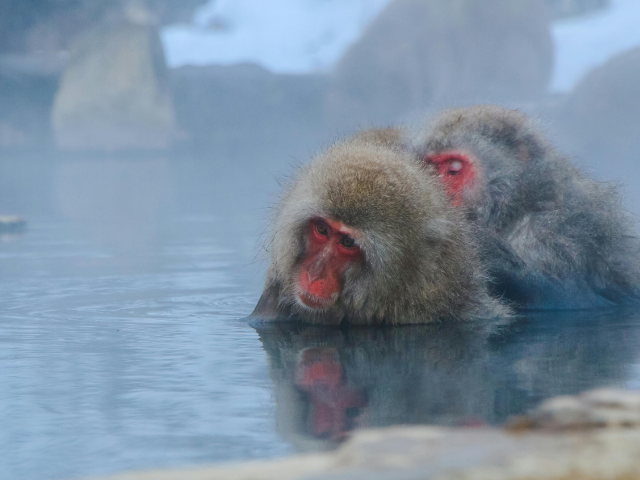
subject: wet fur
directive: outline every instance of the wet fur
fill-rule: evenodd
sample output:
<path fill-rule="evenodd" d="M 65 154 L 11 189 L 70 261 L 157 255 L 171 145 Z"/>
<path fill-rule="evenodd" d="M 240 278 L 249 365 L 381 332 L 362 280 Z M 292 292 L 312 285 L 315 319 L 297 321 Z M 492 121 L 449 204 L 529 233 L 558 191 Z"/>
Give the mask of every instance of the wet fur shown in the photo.
<path fill-rule="evenodd" d="M 438 117 L 429 125 L 419 148 L 421 156 L 453 149 L 466 150 L 478 159 L 476 184 L 469 191 L 465 191 L 463 205 L 469 218 L 478 229 L 476 236 L 481 240 L 483 257 L 491 275 L 496 279 L 495 292 L 529 308 L 571 309 L 609 306 L 638 300 L 640 281 L 639 245 L 633 221 L 623 208 L 615 186 L 595 181 L 587 177 L 553 147 L 532 121 L 519 112 L 492 106 L 478 106 L 470 108 L 449 110 Z"/>
<path fill-rule="evenodd" d="M 269 247 L 271 260 L 264 292 L 252 316 L 262 319 L 294 318 L 311 323 L 336 324 L 346 323 L 362 325 L 423 323 L 447 319 L 462 319 L 508 315 L 509 309 L 487 294 L 486 279 L 464 220 L 458 211 L 452 208 L 439 181 L 405 149 L 390 142 L 357 137 L 335 145 L 302 168 L 286 192 L 275 214 L 272 237 Z M 308 248 L 305 235 L 309 219 L 318 216 L 337 220 L 365 234 L 359 245 L 364 255 L 364 262 L 346 271 L 343 290 L 336 305 L 323 311 L 314 311 L 299 304 L 296 298 L 297 270 Z"/>

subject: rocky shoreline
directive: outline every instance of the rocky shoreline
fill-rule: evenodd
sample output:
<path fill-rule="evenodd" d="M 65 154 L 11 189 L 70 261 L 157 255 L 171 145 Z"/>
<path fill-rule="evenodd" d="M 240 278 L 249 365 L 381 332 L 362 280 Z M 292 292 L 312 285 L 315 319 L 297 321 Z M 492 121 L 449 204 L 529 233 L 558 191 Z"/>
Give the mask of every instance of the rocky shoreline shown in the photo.
<path fill-rule="evenodd" d="M 620 390 L 595 390 L 576 396 L 558 397 L 548 400 L 530 414 L 514 419 L 503 428 L 448 428 L 424 426 L 400 427 L 358 431 L 335 452 L 297 456 L 286 459 L 198 469 L 154 471 L 123 474 L 108 478 L 108 480 L 272 480 L 323 479 L 346 480 L 350 479 L 401 480 L 447 479 L 456 480 L 612 479 L 623 480 L 640 478 L 640 393 Z"/>

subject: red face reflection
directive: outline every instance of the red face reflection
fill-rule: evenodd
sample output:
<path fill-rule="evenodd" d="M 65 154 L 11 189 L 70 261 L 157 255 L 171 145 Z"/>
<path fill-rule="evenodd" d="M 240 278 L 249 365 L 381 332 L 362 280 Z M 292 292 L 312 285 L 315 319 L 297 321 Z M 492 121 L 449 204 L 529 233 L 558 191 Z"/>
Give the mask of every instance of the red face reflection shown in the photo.
<path fill-rule="evenodd" d="M 473 184 L 476 174 L 474 163 L 470 155 L 457 151 L 449 151 L 441 153 L 427 156 L 425 162 L 435 165 L 438 175 L 442 180 L 447 190 L 452 199 L 452 204 L 459 207 L 462 203 L 464 190 L 469 188 Z"/>
<path fill-rule="evenodd" d="M 308 395 L 310 405 L 309 424 L 309 429 L 314 436 L 320 438 L 329 438 L 333 440 L 340 440 L 344 438 L 347 432 L 355 428 L 362 409 L 366 404 L 365 395 L 363 391 L 350 388 L 346 385 L 344 374 L 337 350 L 333 348 L 311 348 L 303 351 L 297 366 L 295 377 L 295 384 Z"/>

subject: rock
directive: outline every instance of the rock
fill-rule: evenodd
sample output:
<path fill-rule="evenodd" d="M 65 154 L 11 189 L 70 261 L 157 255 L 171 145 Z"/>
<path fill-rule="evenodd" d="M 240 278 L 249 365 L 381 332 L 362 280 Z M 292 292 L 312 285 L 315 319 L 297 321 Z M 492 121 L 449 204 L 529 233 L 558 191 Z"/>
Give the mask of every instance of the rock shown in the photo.
<path fill-rule="evenodd" d="M 640 47 L 614 57 L 602 66 L 591 71 L 576 87 L 560 110 L 555 123 L 559 132 L 562 147 L 580 160 L 602 180 L 622 182 L 628 185 L 637 185 L 640 180 L 640 171 L 637 167 L 640 156 L 640 93 Z M 637 188 L 628 188 L 626 202 L 633 213 L 639 213 L 640 193 Z"/>
<path fill-rule="evenodd" d="M 624 390 L 610 389 L 600 389 L 586 392 L 579 397 L 585 403 L 590 406 L 603 407 L 611 409 L 622 410 L 629 412 L 640 412 L 640 397 L 637 393 Z"/>
<path fill-rule="evenodd" d="M 637 134 L 640 127 L 640 49 L 639 47 L 615 57 L 602 66 L 593 70 L 585 76 L 568 98 L 560 124 L 564 129 L 571 140 L 571 146 L 584 156 L 594 160 L 614 157 L 616 161 L 627 162 L 626 167 L 635 167 L 635 158 L 640 152 L 640 138 Z"/>
<path fill-rule="evenodd" d="M 53 52 L 66 49 L 77 33 L 90 24 L 97 22 L 109 11 L 120 8 L 121 4 L 129 0 L 77 0 L 71 1 L 49 0 L 3 0 L 0 4 L 0 53 L 10 52 L 17 53 Z M 206 2 L 206 0 L 146 0 L 146 5 L 158 18 L 162 24 L 175 23 L 190 23 L 196 8 Z"/>
<path fill-rule="evenodd" d="M 41 148 L 50 146 L 50 127 L 49 118 L 54 96 L 58 86 L 57 70 L 63 60 L 60 56 L 54 61 L 46 61 L 43 56 L 22 57 L 3 55 L 0 58 L 0 130 L 0 149 L 12 149 Z"/>
<path fill-rule="evenodd" d="M 490 428 L 391 427 L 383 429 L 359 431 L 334 453 L 299 456 L 288 459 L 217 468 L 124 474 L 110 480 L 213 480 L 330 479 L 339 480 L 357 479 L 392 480 L 508 480 L 567 479 L 584 480 L 640 478 L 640 423 L 629 424 L 624 428 L 612 428 L 620 424 L 604 422 L 602 428 L 584 430 L 584 425 L 576 425 L 572 430 L 532 429 L 517 432 Z M 555 399 L 545 403 L 527 419 L 535 424 L 542 412 L 555 411 L 562 427 L 567 423 L 561 416 L 576 411 L 589 415 L 601 408 L 615 410 L 621 415 L 636 415 L 640 401 L 640 393 L 607 390 L 590 392 L 579 396 Z"/>
<path fill-rule="evenodd" d="M 338 122 L 345 117 L 354 125 L 361 123 L 387 124 L 395 122 L 400 116 L 430 108 L 470 102 L 511 102 L 537 99 L 545 93 L 550 77 L 553 61 L 553 48 L 547 11 L 543 0 L 501 0 L 488 2 L 483 0 L 394 0 L 365 31 L 362 37 L 344 55 L 334 72 L 334 87 L 327 100 L 327 114 L 330 122 Z"/>
<path fill-rule="evenodd" d="M 157 29 L 143 9 L 130 8 L 125 13 L 106 20 L 78 37 L 72 44 L 70 56 L 55 99 L 52 114 L 52 123 L 55 141 L 60 148 L 71 150 L 95 150 L 160 149 L 170 146 L 175 129 L 175 115 L 168 85 L 165 61 Z"/>
<path fill-rule="evenodd" d="M 290 155 L 295 148 L 286 148 L 294 144 L 300 145 L 307 153 L 309 145 L 316 143 L 321 135 L 323 116 L 322 108 L 328 82 L 323 75 L 298 75 L 274 74 L 252 63 L 227 66 L 184 67 L 170 71 L 171 84 L 174 94 L 178 123 L 188 133 L 184 143 L 208 150 L 222 147 L 235 152 L 239 148 L 264 156 L 264 151 L 274 147 L 283 150 L 280 155 Z"/>
<path fill-rule="evenodd" d="M 640 397 L 639 393 L 610 389 L 601 389 L 588 392 L 576 397 L 572 396 L 557 397 L 546 401 L 528 416 L 529 425 L 533 428 L 558 429 L 573 429 L 631 427 L 640 429 Z"/>
<path fill-rule="evenodd" d="M 548 7 L 553 18 L 560 19 L 573 17 L 582 15 L 596 11 L 605 8 L 610 4 L 610 0 L 546 0 Z"/>

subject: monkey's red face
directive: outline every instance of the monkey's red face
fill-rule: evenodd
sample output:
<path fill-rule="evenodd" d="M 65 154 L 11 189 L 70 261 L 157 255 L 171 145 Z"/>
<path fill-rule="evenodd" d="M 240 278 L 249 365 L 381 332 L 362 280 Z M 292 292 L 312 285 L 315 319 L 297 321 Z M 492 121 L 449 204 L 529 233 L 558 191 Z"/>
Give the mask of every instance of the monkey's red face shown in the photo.
<path fill-rule="evenodd" d="M 356 230 L 348 227 L 342 223 L 324 218 L 314 218 L 309 222 L 306 233 L 309 247 L 298 271 L 298 285 L 297 294 L 300 301 L 308 307 L 315 309 L 325 309 L 334 305 L 339 296 L 343 286 L 344 274 L 348 268 L 361 261 L 362 253 L 356 242 L 362 235 Z"/>
<path fill-rule="evenodd" d="M 463 200 L 462 195 L 465 190 L 471 187 L 476 176 L 475 166 L 471 156 L 465 153 L 458 151 L 448 151 L 433 155 L 429 155 L 424 159 L 427 163 L 435 165 L 438 174 L 452 199 L 453 206 L 460 206 Z"/>

